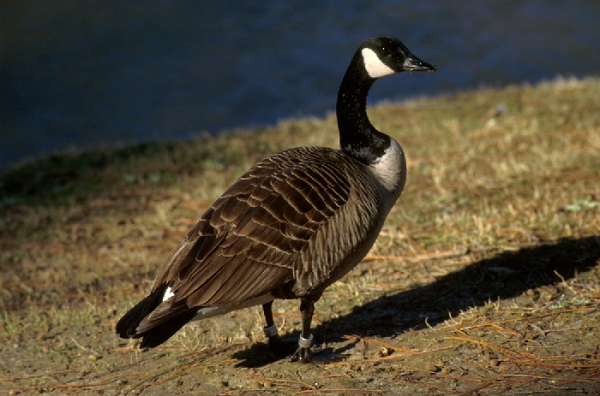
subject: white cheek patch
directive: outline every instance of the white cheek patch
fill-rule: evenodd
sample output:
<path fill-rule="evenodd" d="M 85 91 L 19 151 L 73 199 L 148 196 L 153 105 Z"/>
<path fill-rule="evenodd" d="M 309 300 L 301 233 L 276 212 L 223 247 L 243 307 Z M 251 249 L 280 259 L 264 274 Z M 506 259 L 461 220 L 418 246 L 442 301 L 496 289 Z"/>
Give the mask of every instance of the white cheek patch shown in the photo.
<path fill-rule="evenodd" d="M 396 73 L 395 71 L 381 61 L 374 51 L 368 48 L 364 48 L 361 52 L 363 58 L 365 69 L 371 78 L 378 78 L 388 76 Z"/>
<path fill-rule="evenodd" d="M 167 287 L 167 288 L 163 297 L 163 301 L 167 301 L 168 300 L 175 295 L 174 294 L 173 292 L 172 294 L 171 287 Z"/>

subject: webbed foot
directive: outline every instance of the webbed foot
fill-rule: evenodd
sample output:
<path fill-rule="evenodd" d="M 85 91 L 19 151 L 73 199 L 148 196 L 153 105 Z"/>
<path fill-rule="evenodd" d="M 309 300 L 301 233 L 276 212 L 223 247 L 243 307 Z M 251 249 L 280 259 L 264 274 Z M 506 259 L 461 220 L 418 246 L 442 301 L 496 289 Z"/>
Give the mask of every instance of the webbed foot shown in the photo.
<path fill-rule="evenodd" d="M 296 351 L 290 358 L 291 363 L 297 361 L 303 363 L 308 363 L 312 361 L 311 345 L 312 345 L 313 338 L 312 333 L 309 338 L 305 338 L 301 335 L 298 342 L 299 347 Z"/>
<path fill-rule="evenodd" d="M 310 348 L 307 348 L 299 347 L 294 354 L 290 357 L 290 361 L 292 362 L 309 363 L 312 361 L 312 354 Z"/>

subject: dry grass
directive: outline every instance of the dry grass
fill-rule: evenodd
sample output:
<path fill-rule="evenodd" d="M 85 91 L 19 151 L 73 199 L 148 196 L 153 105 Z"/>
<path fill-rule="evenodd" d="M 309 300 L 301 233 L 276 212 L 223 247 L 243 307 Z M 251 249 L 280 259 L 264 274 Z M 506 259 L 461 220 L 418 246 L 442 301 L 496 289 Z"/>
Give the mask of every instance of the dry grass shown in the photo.
<path fill-rule="evenodd" d="M 185 329 L 162 347 L 144 354 L 114 335 L 113 325 L 123 312 L 148 291 L 156 269 L 210 203 L 259 158 L 285 148 L 302 145 L 337 146 L 335 120 L 290 120 L 271 128 L 171 144 L 153 144 L 52 157 L 13 169 L 0 177 L 0 392 L 70 394 L 179 394 L 407 394 L 417 392 L 446 395 L 594 394 L 600 381 L 599 349 L 600 339 L 600 170 L 600 79 L 561 79 L 531 87 L 511 87 L 416 100 L 398 105 L 381 105 L 368 112 L 375 126 L 399 139 L 409 159 L 408 184 L 377 242 L 363 264 L 329 289 L 317 307 L 314 332 L 324 357 L 314 365 L 294 365 L 271 355 L 262 343 L 262 321 L 259 309 L 244 310 Z M 300 320 L 296 300 L 275 304 L 281 333 L 296 337 Z"/>

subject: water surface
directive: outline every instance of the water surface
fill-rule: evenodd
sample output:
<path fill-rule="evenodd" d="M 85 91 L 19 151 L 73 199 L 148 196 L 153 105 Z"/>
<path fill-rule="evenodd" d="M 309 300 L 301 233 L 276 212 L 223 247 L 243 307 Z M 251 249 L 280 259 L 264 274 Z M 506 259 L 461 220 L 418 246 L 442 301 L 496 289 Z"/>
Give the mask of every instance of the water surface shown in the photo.
<path fill-rule="evenodd" d="M 407 73 L 377 82 L 370 94 L 370 102 L 470 89 L 552 79 L 558 75 L 599 75 L 600 1 L 507 1 L 481 2 L 459 1 L 275 1 L 267 2 L 129 1 L 65 0 L 58 2 L 4 0 L 0 6 L 0 169 L 25 158 L 61 151 L 69 147 L 85 147 L 161 139 L 181 139 L 207 132 L 213 134 L 223 130 L 273 124 L 283 118 L 324 115 L 334 110 L 337 89 L 346 67 L 358 45 L 368 37 L 382 34 L 398 36 L 416 55 L 439 66 L 438 73 Z"/>

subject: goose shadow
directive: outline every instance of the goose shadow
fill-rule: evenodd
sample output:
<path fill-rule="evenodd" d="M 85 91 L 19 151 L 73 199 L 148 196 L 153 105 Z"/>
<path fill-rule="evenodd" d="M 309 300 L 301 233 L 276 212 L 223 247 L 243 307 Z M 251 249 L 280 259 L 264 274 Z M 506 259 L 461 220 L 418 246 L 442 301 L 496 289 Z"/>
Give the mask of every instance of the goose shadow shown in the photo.
<path fill-rule="evenodd" d="M 312 329 L 317 343 L 342 341 L 344 336 L 350 334 L 360 336 L 396 336 L 410 329 L 423 329 L 428 325 L 432 327 L 472 307 L 482 306 L 489 302 L 517 297 L 528 290 L 548 285 L 554 285 L 577 276 L 578 273 L 586 271 L 600 264 L 600 237 L 593 236 L 578 238 L 564 238 L 548 243 L 522 248 L 517 251 L 504 251 L 493 257 L 480 260 L 460 270 L 443 276 L 429 284 L 381 297 L 353 309 L 349 314 L 326 321 Z M 240 359 L 238 366 L 245 367 L 260 367 L 285 357 L 270 353 L 267 344 L 258 343 L 247 349 L 237 352 L 234 357 Z M 290 332 L 282 337 L 289 340 L 291 351 L 296 345 L 299 332 Z M 344 353 L 337 349 L 335 353 Z M 317 302 L 316 309 L 320 309 Z"/>

